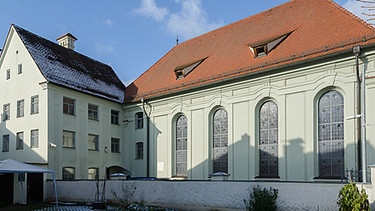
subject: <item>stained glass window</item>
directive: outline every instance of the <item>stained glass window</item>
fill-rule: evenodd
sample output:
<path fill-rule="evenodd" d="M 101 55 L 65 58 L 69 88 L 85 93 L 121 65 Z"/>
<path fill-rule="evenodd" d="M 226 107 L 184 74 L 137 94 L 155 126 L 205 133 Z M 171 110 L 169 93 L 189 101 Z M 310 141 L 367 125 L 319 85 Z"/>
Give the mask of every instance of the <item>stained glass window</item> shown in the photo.
<path fill-rule="evenodd" d="M 259 114 L 259 175 L 262 177 L 278 177 L 278 108 L 276 104 L 272 101 L 267 101 L 261 106 Z"/>
<path fill-rule="evenodd" d="M 213 172 L 223 172 L 228 173 L 228 117 L 227 112 L 223 109 L 219 109 L 214 113 L 213 120 Z"/>
<path fill-rule="evenodd" d="M 318 141 L 319 163 L 319 177 L 334 177 L 339 178 L 343 176 L 344 170 L 344 105 L 343 96 L 337 91 L 332 90 L 325 93 L 320 97 L 318 104 Z"/>
<path fill-rule="evenodd" d="M 177 119 L 176 126 L 176 175 L 179 176 L 187 176 L 187 120 L 186 116 L 182 115 Z"/>

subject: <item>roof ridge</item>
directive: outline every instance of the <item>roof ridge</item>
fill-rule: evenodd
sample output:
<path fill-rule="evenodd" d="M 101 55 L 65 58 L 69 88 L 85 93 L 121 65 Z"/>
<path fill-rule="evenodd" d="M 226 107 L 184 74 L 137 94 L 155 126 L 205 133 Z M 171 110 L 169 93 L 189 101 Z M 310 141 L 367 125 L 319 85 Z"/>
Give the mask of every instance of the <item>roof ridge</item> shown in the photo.
<path fill-rule="evenodd" d="M 188 42 L 192 40 L 198 39 L 203 36 L 207 34 L 213 33 L 219 30 L 231 27 L 233 25 L 241 22 L 247 19 L 254 18 L 252 17 L 257 16 L 272 10 L 278 7 L 280 7 L 291 2 L 291 1 L 295 1 L 293 0 L 292 0 L 288 2 L 284 2 L 283 4 L 277 5 L 264 11 L 253 14 L 248 15 L 248 16 L 241 19 L 227 24 L 223 26 L 221 26 L 217 28 L 206 32 L 199 35 L 195 37 L 190 38 L 184 41 L 179 44 L 178 45 L 182 44 L 186 42 Z"/>
<path fill-rule="evenodd" d="M 108 66 L 112 68 L 111 66 L 103 62 L 98 60 L 85 55 L 77 51 L 70 49 L 64 47 L 48 39 L 41 36 L 26 29 L 17 25 L 13 24 L 11 25 L 16 26 L 14 27 L 18 28 L 27 32 L 33 34 L 33 36 L 37 36 L 37 37 L 46 41 L 52 43 L 60 48 L 62 48 L 69 51 L 73 51 L 74 53 L 79 54 L 79 55 L 87 58 L 93 61 L 98 62 L 104 65 Z M 66 36 L 64 35 L 69 34 L 71 33 L 66 33 L 66 34 L 59 37 Z"/>

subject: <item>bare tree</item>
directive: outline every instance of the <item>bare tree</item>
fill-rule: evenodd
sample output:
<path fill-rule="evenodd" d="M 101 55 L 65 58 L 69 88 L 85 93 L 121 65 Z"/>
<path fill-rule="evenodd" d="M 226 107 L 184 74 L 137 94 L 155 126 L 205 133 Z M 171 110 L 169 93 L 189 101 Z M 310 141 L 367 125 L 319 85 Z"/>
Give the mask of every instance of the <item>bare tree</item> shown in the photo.
<path fill-rule="evenodd" d="M 363 12 L 362 14 L 369 17 L 366 21 L 370 24 L 373 25 L 375 25 L 374 23 L 372 23 L 370 22 L 375 20 L 375 12 L 374 14 L 375 8 L 375 0 L 355 0 L 362 3 L 364 3 L 365 4 L 360 7 L 363 9 L 365 9 L 369 12 Z"/>

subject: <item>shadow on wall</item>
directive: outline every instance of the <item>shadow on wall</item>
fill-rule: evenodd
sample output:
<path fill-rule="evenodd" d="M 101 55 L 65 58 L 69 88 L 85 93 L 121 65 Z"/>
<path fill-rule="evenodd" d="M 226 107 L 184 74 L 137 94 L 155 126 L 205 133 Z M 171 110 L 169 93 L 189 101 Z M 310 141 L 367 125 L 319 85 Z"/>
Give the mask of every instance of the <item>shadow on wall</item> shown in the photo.
<path fill-rule="evenodd" d="M 4 173 L 0 175 L 0 199 L 0 203 L 10 204 L 17 203 L 43 202 L 44 182 L 44 173 Z M 11 159 L 27 163 L 48 163 L 45 159 L 36 152 L 36 148 L 30 148 L 31 140 L 31 131 L 20 131 L 15 134 L 7 127 L 7 122 L 13 120 L 3 120 L 3 115 L 1 115 L 2 120 L 0 124 L 1 151 L 0 156 L 0 160 Z M 39 139 L 38 142 L 38 147 L 44 147 L 45 143 Z"/>

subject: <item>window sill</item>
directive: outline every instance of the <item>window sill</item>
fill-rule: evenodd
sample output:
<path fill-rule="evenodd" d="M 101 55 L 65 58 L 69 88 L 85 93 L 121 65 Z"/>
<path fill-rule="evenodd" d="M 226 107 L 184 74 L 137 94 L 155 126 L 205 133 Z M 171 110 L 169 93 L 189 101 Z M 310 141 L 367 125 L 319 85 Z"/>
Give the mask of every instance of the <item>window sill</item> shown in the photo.
<path fill-rule="evenodd" d="M 171 180 L 187 180 L 187 176 L 173 176 L 172 175 Z"/>
<path fill-rule="evenodd" d="M 280 177 L 277 175 L 262 175 L 254 177 L 255 180 L 260 181 L 280 181 Z"/>
<path fill-rule="evenodd" d="M 313 178 L 314 182 L 342 182 L 347 180 L 347 178 L 342 178 L 335 176 L 328 176 L 320 177 L 318 176 Z"/>

